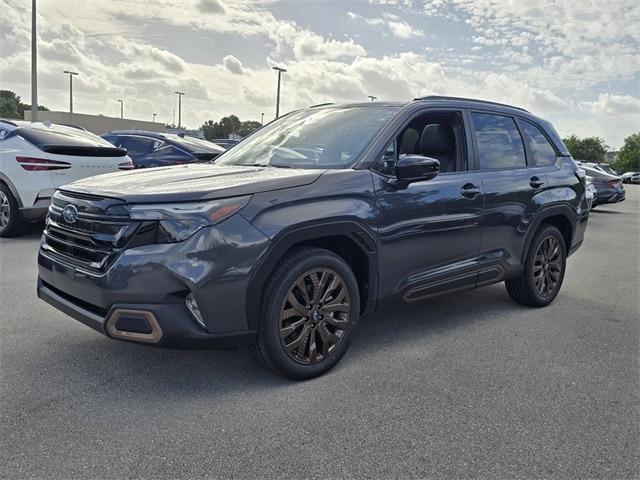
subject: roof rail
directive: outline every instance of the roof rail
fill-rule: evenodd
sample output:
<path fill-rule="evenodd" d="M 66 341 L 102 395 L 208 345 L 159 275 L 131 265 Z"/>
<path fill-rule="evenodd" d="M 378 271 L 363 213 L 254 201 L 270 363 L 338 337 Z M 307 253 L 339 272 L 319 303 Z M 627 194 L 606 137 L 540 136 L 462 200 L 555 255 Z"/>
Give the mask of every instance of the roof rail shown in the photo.
<path fill-rule="evenodd" d="M 3 123 L 8 124 L 13 126 L 17 126 L 17 124 L 9 120 L 4 119 L 0 119 L 0 123 Z"/>
<path fill-rule="evenodd" d="M 500 106 L 512 108 L 523 111 L 529 113 L 529 111 L 523 108 L 507 104 L 489 101 L 477 99 L 461 97 L 448 96 L 428 95 L 430 96 L 418 97 L 413 99 L 414 101 L 429 100 L 443 100 L 466 101 L 475 102 L 484 104 Z"/>
<path fill-rule="evenodd" d="M 324 106 L 331 105 L 335 104 L 332 102 L 325 102 L 327 103 L 322 103 L 310 106 L 309 108 L 314 108 Z"/>

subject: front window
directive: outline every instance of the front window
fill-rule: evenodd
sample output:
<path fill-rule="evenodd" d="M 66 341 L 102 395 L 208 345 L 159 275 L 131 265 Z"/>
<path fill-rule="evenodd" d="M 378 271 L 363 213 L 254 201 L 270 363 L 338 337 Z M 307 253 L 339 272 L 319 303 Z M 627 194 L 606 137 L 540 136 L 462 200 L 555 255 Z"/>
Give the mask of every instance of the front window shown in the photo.
<path fill-rule="evenodd" d="M 358 107 L 334 107 L 294 112 L 262 128 L 216 160 L 216 165 L 250 165 L 292 168 L 308 168 L 337 169 L 348 168 L 354 164 L 374 137 L 391 118 L 399 111 L 399 107 L 379 106 L 360 106 Z"/>

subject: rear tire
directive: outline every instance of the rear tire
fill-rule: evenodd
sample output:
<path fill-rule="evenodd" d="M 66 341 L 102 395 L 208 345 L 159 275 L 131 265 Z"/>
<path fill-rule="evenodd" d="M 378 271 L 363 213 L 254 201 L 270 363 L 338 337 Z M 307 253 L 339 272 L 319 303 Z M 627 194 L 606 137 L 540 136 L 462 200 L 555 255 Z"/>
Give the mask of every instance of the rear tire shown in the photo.
<path fill-rule="evenodd" d="M 563 236 L 557 228 L 551 225 L 543 224 L 533 239 L 526 258 L 522 274 L 517 278 L 505 281 L 506 288 L 510 297 L 519 304 L 535 307 L 542 307 L 551 303 L 557 295 L 562 285 L 566 267 L 566 249 Z"/>
<path fill-rule="evenodd" d="M 4 238 L 16 236 L 21 232 L 20 214 L 18 204 L 15 198 L 9 189 L 5 184 L 0 183 L 0 237 L 4 237 Z"/>
<path fill-rule="evenodd" d="M 274 371 L 288 378 L 299 380 L 312 378 L 323 374 L 337 364 L 349 347 L 360 313 L 360 302 L 358 285 L 355 276 L 347 263 L 332 251 L 316 248 L 301 248 L 294 251 L 284 258 L 268 280 L 263 293 L 256 343 L 250 349 L 255 358 Z"/>

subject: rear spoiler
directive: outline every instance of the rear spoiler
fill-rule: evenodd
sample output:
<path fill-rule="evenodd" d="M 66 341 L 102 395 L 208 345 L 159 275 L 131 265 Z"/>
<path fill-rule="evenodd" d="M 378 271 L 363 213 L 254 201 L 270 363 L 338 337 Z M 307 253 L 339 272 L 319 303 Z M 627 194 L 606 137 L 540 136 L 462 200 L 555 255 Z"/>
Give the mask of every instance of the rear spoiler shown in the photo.
<path fill-rule="evenodd" d="M 81 146 L 49 145 L 42 145 L 38 148 L 46 153 L 74 156 L 107 157 L 122 157 L 126 155 L 127 150 L 115 147 Z"/>

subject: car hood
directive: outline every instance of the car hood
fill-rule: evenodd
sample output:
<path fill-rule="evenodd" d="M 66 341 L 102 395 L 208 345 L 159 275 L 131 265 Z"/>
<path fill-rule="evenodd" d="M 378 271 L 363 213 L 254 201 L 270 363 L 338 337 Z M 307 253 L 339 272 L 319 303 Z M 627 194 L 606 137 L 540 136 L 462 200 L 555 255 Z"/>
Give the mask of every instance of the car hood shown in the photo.
<path fill-rule="evenodd" d="M 87 178 L 62 187 L 63 191 L 122 199 L 128 203 L 146 203 L 208 200 L 236 196 L 307 185 L 313 183 L 325 170 L 294 169 L 267 167 L 239 166 L 219 166 L 207 164 L 189 164 L 185 165 L 160 168 L 145 169 L 101 175 Z"/>

